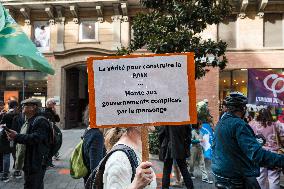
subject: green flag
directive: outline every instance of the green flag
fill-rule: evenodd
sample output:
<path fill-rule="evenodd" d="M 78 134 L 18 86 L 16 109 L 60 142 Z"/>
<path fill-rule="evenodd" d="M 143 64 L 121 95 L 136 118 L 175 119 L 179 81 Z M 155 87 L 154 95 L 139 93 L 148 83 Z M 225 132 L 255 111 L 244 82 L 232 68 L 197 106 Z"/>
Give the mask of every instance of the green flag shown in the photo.
<path fill-rule="evenodd" d="M 0 55 L 8 60 L 12 63 L 16 65 L 21 67 L 35 69 L 53 75 L 54 71 L 42 54 L 38 50 L 33 43 L 22 30 L 18 24 L 15 21 L 8 13 L 0 2 Z"/>

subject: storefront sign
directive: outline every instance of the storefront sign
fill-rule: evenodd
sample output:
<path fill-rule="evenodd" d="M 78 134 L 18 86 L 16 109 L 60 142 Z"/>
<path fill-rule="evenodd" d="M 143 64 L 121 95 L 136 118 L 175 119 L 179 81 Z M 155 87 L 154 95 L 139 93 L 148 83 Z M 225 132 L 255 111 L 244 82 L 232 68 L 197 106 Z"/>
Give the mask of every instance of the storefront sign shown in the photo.
<path fill-rule="evenodd" d="M 88 60 L 88 68 L 89 86 L 91 127 L 106 127 L 121 126 L 126 127 L 144 125 L 176 125 L 192 123 L 196 122 L 196 101 L 194 71 L 194 57 L 193 53 L 182 53 L 178 54 L 153 55 L 145 56 L 136 56 L 110 57 L 97 58 L 91 57 Z"/>
<path fill-rule="evenodd" d="M 248 96 L 249 104 L 262 105 L 280 106 L 284 106 L 284 75 L 282 75 L 270 72 L 265 71 L 261 71 L 253 69 L 248 70 Z"/>

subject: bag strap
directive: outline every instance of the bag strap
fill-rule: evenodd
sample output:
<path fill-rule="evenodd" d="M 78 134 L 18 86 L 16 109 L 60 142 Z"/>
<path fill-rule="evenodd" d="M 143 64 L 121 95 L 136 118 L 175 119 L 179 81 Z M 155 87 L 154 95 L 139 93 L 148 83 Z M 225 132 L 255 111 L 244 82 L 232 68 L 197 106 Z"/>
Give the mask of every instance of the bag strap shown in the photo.
<path fill-rule="evenodd" d="M 31 124 L 33 127 L 36 123 L 36 122 L 40 120 L 41 119 L 46 120 L 48 123 L 51 136 L 50 134 L 49 138 L 49 142 L 52 144 L 56 143 L 55 142 L 55 138 L 54 140 L 55 133 L 54 132 L 53 126 L 49 120 L 44 116 L 40 115 L 38 115 L 38 117 L 37 115 Z"/>
<path fill-rule="evenodd" d="M 89 189 L 96 188 L 96 187 L 92 186 L 95 184 L 96 186 L 100 186 L 102 183 L 101 177 L 96 177 L 97 173 L 104 173 L 105 169 L 105 165 L 107 161 L 112 154 L 117 151 L 121 151 L 125 153 L 127 156 L 130 162 L 132 170 L 132 173 L 131 182 L 133 181 L 136 173 L 136 169 L 138 166 L 138 162 L 137 157 L 134 151 L 129 147 L 123 144 L 119 144 L 115 146 L 114 146 L 111 151 L 107 153 L 107 154 L 100 162 L 95 170 L 93 170 L 88 179 L 86 183 L 85 187 Z"/>
<path fill-rule="evenodd" d="M 31 124 L 33 127 L 37 121 L 41 119 L 47 120 L 49 122 L 47 118 L 41 115 L 38 116 L 37 115 Z"/>
<path fill-rule="evenodd" d="M 119 151 L 123 151 L 127 156 L 130 162 L 132 170 L 132 173 L 131 182 L 133 181 L 135 176 L 136 170 L 136 169 L 138 166 L 138 162 L 137 157 L 134 151 L 129 147 L 123 144 L 119 144 L 113 147 L 113 148 L 106 156 L 99 165 L 98 167 L 100 171 L 104 172 L 105 168 L 105 165 L 108 159 L 114 152 Z"/>

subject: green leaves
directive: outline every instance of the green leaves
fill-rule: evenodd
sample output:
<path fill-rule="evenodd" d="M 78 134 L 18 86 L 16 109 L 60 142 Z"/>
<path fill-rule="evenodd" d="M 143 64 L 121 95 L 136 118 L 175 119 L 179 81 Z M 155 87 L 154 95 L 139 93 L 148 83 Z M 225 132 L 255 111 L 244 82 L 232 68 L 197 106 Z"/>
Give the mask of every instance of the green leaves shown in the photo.
<path fill-rule="evenodd" d="M 119 49 L 118 54 L 129 54 L 145 46 L 153 53 L 195 52 L 196 66 L 196 79 L 200 78 L 206 74 L 206 67 L 211 66 L 215 67 L 217 66 L 221 69 L 225 68 L 227 61 L 226 57 L 224 56 L 227 46 L 225 42 L 220 41 L 218 42 L 210 40 L 203 40 L 197 35 L 206 29 L 207 25 L 218 24 L 228 16 L 230 15 L 231 7 L 228 0 L 140 0 L 141 4 L 147 8 L 148 12 L 139 13 L 134 17 L 133 24 L 134 37 L 128 48 Z"/>

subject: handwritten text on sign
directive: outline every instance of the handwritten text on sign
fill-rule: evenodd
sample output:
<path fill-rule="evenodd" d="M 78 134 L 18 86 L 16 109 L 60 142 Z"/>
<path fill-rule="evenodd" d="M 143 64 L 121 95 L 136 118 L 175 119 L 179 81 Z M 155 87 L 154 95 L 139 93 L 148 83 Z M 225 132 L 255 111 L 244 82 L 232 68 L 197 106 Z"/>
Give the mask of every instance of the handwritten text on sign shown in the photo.
<path fill-rule="evenodd" d="M 187 64 L 188 60 L 186 55 L 174 55 L 170 56 L 162 56 L 144 57 L 126 58 L 112 59 L 94 60 L 93 65 L 95 90 L 96 118 L 96 125 L 138 124 L 161 122 L 181 122 L 190 120 L 189 113 L 188 79 L 187 70 Z"/>

